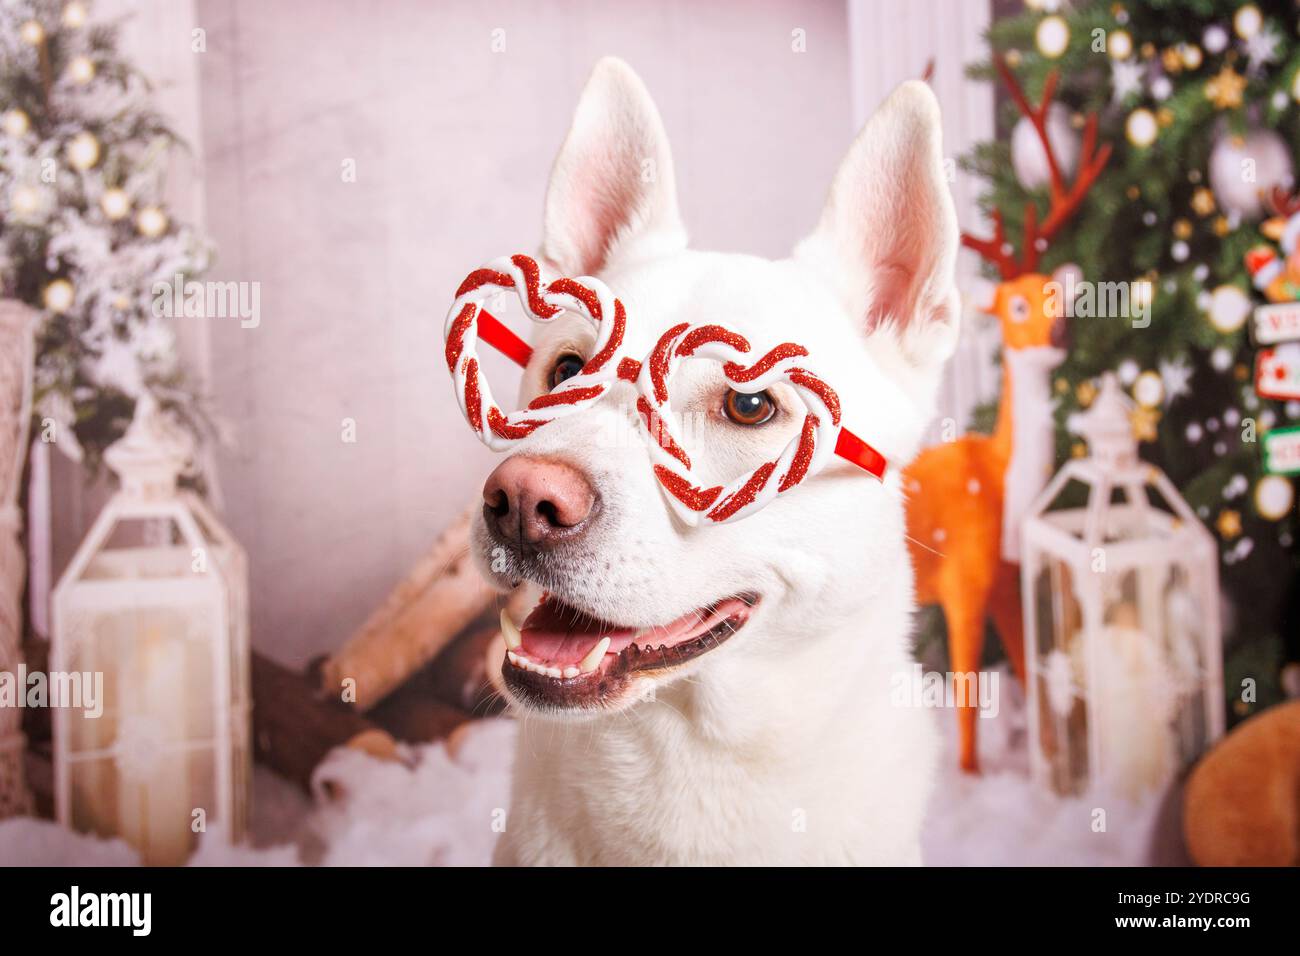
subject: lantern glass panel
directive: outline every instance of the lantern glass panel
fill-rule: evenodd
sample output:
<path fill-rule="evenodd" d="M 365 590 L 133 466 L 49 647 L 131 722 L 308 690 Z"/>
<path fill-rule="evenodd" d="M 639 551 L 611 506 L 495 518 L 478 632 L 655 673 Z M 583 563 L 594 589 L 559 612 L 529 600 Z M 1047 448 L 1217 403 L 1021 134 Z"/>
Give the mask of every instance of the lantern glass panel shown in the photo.
<path fill-rule="evenodd" d="M 1081 695 L 1081 645 L 1079 635 L 1082 624 L 1082 609 L 1073 580 L 1074 571 L 1067 562 L 1055 557 L 1045 556 L 1035 582 L 1035 599 L 1037 654 L 1037 671 L 1034 675 L 1038 712 L 1039 744 L 1050 787 L 1062 794 L 1080 793 L 1086 786 L 1089 766 L 1086 742 L 1086 710 Z"/>

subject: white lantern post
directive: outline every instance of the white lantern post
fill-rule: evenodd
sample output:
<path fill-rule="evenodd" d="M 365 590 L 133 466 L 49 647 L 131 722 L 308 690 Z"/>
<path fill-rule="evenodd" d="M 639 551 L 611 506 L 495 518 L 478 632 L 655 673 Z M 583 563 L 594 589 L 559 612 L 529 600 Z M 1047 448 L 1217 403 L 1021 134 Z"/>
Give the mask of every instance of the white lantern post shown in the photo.
<path fill-rule="evenodd" d="M 82 682 L 102 680 L 103 698 L 93 709 L 60 707 L 55 710 L 55 796 L 58 821 L 75 829 L 123 837 L 139 850 L 146 864 L 182 864 L 196 843 L 196 835 L 217 822 L 229 842 L 241 840 L 245 828 L 249 780 L 249 715 L 247 573 L 244 554 L 199 496 L 176 485 L 192 454 L 189 442 L 163 415 L 148 394 L 138 398 L 134 418 L 125 436 L 106 451 L 105 460 L 121 482 L 72 559 L 53 594 L 51 669 L 57 675 L 79 675 Z"/>
<path fill-rule="evenodd" d="M 1022 592 L 1027 664 L 1031 771 L 1036 780 L 1063 795 L 1101 789 L 1136 800 L 1160 788 L 1225 731 L 1216 543 L 1164 473 L 1140 460 L 1130 418 L 1132 406 L 1113 374 L 1107 374 L 1092 406 L 1070 424 L 1087 442 L 1090 456 L 1066 463 L 1030 508 L 1023 529 Z M 1048 510 L 1073 485 L 1083 486 L 1082 506 Z"/>

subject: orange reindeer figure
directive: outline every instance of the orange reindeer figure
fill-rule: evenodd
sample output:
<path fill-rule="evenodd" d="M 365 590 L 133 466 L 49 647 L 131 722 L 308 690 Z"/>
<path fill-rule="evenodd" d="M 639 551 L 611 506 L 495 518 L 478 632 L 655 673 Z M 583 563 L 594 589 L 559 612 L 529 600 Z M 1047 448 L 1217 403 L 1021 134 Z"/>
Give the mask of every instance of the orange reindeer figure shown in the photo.
<path fill-rule="evenodd" d="M 1067 187 L 1046 132 L 1046 118 L 1058 78 L 1055 71 L 1046 78 L 1041 105 L 1032 108 L 1005 62 L 998 57 L 994 64 L 1021 112 L 1031 120 L 1046 153 L 1050 178 L 1050 209 L 1040 226 L 1035 201 L 1026 202 L 1021 256 L 1017 261 L 1008 245 L 1000 211 L 993 210 L 994 236 L 983 240 L 964 233 L 961 240 L 999 268 L 1002 281 L 981 308 L 1000 321 L 1003 340 L 1003 382 L 996 428 L 991 436 L 972 434 L 928 448 L 906 470 L 904 483 L 909 499 L 907 518 L 919 605 L 940 604 L 947 622 L 950 668 L 956 675 L 979 672 L 987 618 L 992 618 L 1018 679 L 1025 681 L 1018 561 L 1020 517 L 1049 478 L 1055 462 L 1049 374 L 1064 359 L 1065 305 L 1058 285 L 1036 270 L 1041 252 L 1074 213 L 1110 156 L 1110 144 L 1097 148 L 1097 116 L 1089 116 L 1084 132 L 1077 176 Z M 978 771 L 976 736 L 977 703 L 972 693 L 958 699 L 961 768 Z"/>

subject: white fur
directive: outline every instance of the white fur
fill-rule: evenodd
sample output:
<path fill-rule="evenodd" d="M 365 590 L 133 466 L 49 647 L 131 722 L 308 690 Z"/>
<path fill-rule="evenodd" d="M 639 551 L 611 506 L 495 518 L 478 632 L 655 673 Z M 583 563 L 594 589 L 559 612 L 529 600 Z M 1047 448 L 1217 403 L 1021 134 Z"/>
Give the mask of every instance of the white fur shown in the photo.
<path fill-rule="evenodd" d="M 791 339 L 811 349 L 810 365 L 840 392 L 846 425 L 887 454 L 891 466 L 883 485 L 841 461 L 755 515 L 733 524 L 689 529 L 675 521 L 660 495 L 640 433 L 630 425 L 632 390 L 622 384 L 593 408 L 549 425 L 521 444 L 515 453 L 559 457 L 584 470 L 601 496 L 601 512 L 580 547 L 557 555 L 532 581 L 593 615 L 633 626 L 661 624 L 721 597 L 753 589 L 763 598 L 748 624 L 722 646 L 671 672 L 640 672 L 622 697 L 592 715 L 522 709 L 511 806 L 497 863 L 670 864 L 920 863 L 919 832 L 936 760 L 937 736 L 930 712 L 891 706 L 891 680 L 911 666 L 912 573 L 905 544 L 900 469 L 918 448 L 942 367 L 956 340 L 955 217 L 942 173 L 937 104 L 923 83 L 905 83 L 884 104 L 853 145 L 838 174 L 819 225 L 788 260 L 689 251 L 677 211 L 669 146 L 655 107 L 638 78 L 621 62 L 607 58 L 594 70 L 554 170 L 546 207 L 544 257 L 560 275 L 599 275 L 627 305 L 629 354 L 643 355 L 666 327 L 679 322 L 720 322 L 746 335 L 758 350 Z M 773 424 L 744 430 L 721 417 L 721 377 L 698 363 L 686 363 L 673 386 L 674 410 L 699 412 L 702 426 L 687 445 L 702 478 L 730 478 L 777 454 L 800 424 L 788 394 L 776 395 L 784 408 Z M 538 394 L 557 354 L 590 345 L 593 331 L 571 316 L 542 327 L 523 385 L 524 398 Z M 474 533 L 479 565 L 502 588 L 511 585 L 511 572 L 492 573 L 490 541 L 480 519 Z"/>

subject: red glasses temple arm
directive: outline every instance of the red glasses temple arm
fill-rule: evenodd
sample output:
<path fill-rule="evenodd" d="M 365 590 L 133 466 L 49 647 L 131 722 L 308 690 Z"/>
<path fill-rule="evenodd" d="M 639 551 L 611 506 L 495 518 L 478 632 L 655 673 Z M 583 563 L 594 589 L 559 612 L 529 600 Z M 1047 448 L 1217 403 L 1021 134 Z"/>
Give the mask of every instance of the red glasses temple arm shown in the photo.
<path fill-rule="evenodd" d="M 484 309 L 479 315 L 478 328 L 478 337 L 521 366 L 525 366 L 531 357 L 532 348 L 516 334 Z M 886 467 L 886 460 L 880 453 L 846 428 L 842 428 L 838 437 L 835 450 L 836 454 L 861 468 L 878 479 L 882 478 Z"/>

